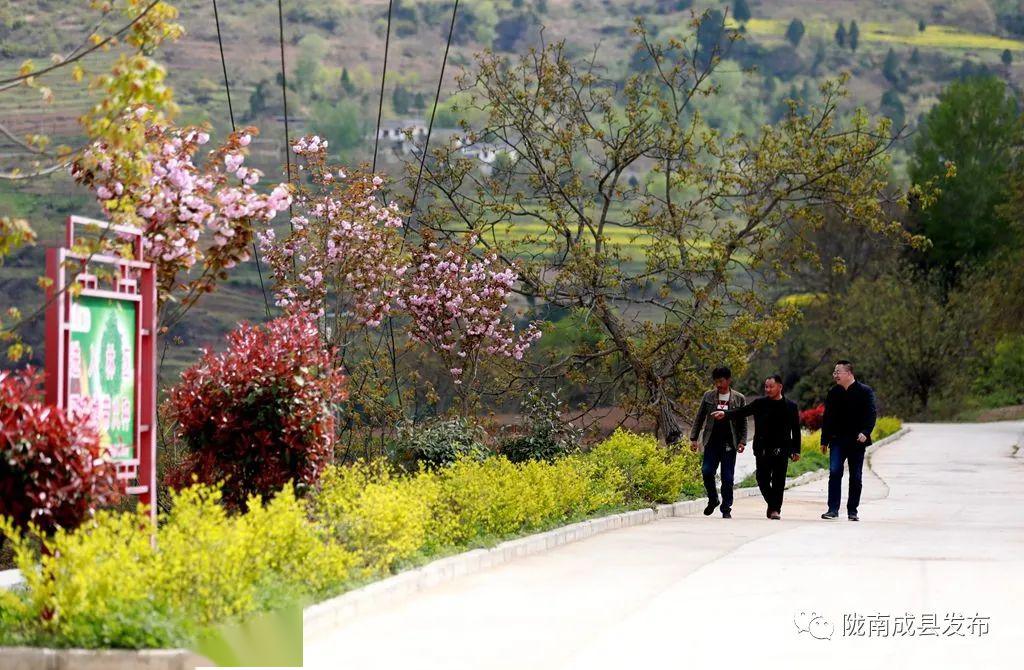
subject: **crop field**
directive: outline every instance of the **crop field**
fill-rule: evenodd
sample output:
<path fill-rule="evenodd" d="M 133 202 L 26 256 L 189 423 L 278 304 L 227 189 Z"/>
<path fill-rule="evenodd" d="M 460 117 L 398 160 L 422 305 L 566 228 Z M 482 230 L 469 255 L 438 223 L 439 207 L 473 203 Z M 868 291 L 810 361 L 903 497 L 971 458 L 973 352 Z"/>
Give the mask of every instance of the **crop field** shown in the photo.
<path fill-rule="evenodd" d="M 908 21 L 889 23 L 866 22 L 859 24 L 861 45 L 875 43 L 945 50 L 989 50 L 1000 51 L 1007 49 L 1014 51 L 1024 51 L 1024 41 L 988 34 L 965 31 L 952 26 L 940 25 L 926 26 L 925 31 L 919 31 L 917 24 Z M 783 39 L 790 20 L 774 18 L 753 18 L 745 24 L 748 33 L 759 38 L 772 38 Z M 804 21 L 807 36 L 831 40 L 838 22 L 813 19 Z M 728 20 L 729 27 L 737 27 L 735 20 Z"/>

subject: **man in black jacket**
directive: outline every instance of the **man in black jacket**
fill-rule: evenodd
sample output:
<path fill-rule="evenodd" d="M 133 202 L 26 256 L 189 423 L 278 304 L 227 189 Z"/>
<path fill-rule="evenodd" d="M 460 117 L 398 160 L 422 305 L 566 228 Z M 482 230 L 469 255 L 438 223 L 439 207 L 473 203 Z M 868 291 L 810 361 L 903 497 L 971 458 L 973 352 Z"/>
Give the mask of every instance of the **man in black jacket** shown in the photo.
<path fill-rule="evenodd" d="M 831 449 L 828 491 L 828 510 L 821 517 L 828 520 L 837 519 L 841 498 L 841 487 L 845 460 L 849 464 L 849 486 L 847 510 L 850 521 L 858 521 L 858 509 L 862 487 L 862 472 L 866 449 L 871 443 L 871 436 L 876 420 L 876 404 L 873 389 L 855 379 L 852 362 L 841 360 L 836 363 L 833 373 L 835 384 L 826 396 L 821 436 L 822 454 Z"/>
<path fill-rule="evenodd" d="M 754 433 L 753 450 L 756 461 L 756 480 L 767 505 L 767 518 L 780 519 L 785 485 L 786 473 L 789 460 L 796 461 L 800 459 L 801 441 L 799 411 L 796 403 L 784 397 L 782 379 L 778 374 L 765 379 L 764 387 L 765 395 L 740 408 L 712 413 L 715 420 L 742 418 L 754 415 Z"/>

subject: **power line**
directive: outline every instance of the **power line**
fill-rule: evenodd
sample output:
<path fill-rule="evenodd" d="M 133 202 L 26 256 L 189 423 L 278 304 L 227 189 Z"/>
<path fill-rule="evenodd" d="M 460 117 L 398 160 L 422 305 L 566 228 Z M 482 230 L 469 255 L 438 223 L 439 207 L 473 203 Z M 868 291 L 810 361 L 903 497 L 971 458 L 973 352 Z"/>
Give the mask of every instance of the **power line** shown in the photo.
<path fill-rule="evenodd" d="M 375 172 L 378 152 L 378 145 L 380 133 L 381 122 L 387 64 L 391 26 L 393 0 L 389 0 L 387 22 L 383 67 L 381 78 L 380 93 L 374 145 L 373 158 L 371 172 Z"/>
<path fill-rule="evenodd" d="M 283 15 L 282 0 L 278 0 L 279 30 L 280 57 L 281 65 L 281 77 L 284 117 L 284 128 L 286 144 L 285 148 L 287 176 L 289 184 L 291 184 L 292 172 L 290 158 L 291 149 L 290 145 L 289 124 L 287 98 L 286 63 L 285 58 L 283 23 Z M 292 208 L 289 204 L 289 227 L 294 234 L 294 225 L 292 221 Z"/>
<path fill-rule="evenodd" d="M 218 10 L 216 0 L 212 0 L 219 50 L 226 92 L 232 132 L 236 130 L 228 77 L 220 27 Z"/>
<path fill-rule="evenodd" d="M 444 75 L 447 60 L 452 40 L 453 32 L 459 4 L 459 0 L 455 0 L 453 10 L 447 41 L 438 82 L 433 106 L 422 153 L 416 181 L 410 207 L 410 222 L 414 214 L 425 162 L 429 147 L 429 143 L 432 131 Z"/>
<path fill-rule="evenodd" d="M 387 68 L 393 5 L 393 0 L 389 0 L 388 8 L 384 55 L 379 96 L 378 108 L 371 173 L 375 173 L 377 160 Z M 387 346 L 388 354 L 395 386 L 395 391 L 400 411 L 404 414 L 402 396 L 398 381 L 397 366 L 397 353 L 395 345 L 393 326 L 393 315 L 389 314 L 387 318 L 387 326 L 386 331 L 390 336 Z M 383 339 L 385 331 L 383 329 L 376 345 L 378 350 Z M 382 202 L 387 202 L 383 191 L 381 197 Z"/>
<path fill-rule="evenodd" d="M 229 111 L 229 116 L 233 134 L 236 128 L 231 99 L 230 89 L 219 21 L 219 15 L 216 0 L 212 0 L 219 49 L 226 93 Z M 271 312 L 268 298 L 262 274 L 261 266 L 257 244 L 253 238 L 252 245 L 261 291 L 264 299 L 266 315 L 269 320 Z"/>
<path fill-rule="evenodd" d="M 103 47 L 127 31 L 146 16 L 161 0 L 154 0 L 138 15 L 134 19 L 117 31 L 83 51 L 72 55 L 38 71 L 33 71 L 13 77 L 0 80 L 0 85 L 17 83 L 30 78 L 37 77 L 77 61 L 89 54 Z"/>

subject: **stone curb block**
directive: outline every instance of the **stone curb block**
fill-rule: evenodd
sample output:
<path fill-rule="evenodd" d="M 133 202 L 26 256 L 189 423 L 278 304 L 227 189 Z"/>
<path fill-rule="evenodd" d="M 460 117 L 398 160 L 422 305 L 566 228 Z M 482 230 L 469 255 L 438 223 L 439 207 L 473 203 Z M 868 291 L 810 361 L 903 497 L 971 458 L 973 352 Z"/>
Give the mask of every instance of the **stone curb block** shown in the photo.
<path fill-rule="evenodd" d="M 108 650 L 56 649 L 21 647 L 0 648 L 0 667 L 4 670 L 191 670 L 197 667 L 212 666 L 211 662 L 187 650 Z"/>

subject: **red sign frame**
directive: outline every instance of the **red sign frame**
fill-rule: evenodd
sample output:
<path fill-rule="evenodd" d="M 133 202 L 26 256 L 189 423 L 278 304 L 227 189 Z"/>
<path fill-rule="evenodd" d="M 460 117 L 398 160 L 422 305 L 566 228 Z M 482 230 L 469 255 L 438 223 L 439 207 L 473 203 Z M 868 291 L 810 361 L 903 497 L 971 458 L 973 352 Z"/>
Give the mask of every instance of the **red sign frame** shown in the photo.
<path fill-rule="evenodd" d="M 127 301 L 135 304 L 135 326 L 134 458 L 117 460 L 117 478 L 124 483 L 126 493 L 139 496 L 140 502 L 147 506 L 151 520 L 155 523 L 157 494 L 156 465 L 156 374 L 157 300 L 154 264 L 144 258 L 143 233 L 140 229 L 73 215 L 67 218 L 65 246 L 46 249 L 46 262 L 48 278 L 45 335 L 46 401 L 67 411 L 69 407 L 69 359 L 72 305 L 75 297 L 68 289 L 77 284 L 77 295 Z M 132 259 L 110 253 L 81 254 L 74 251 L 76 226 L 113 233 L 122 242 L 131 243 Z M 112 288 L 102 288 L 96 275 L 90 272 L 90 267 L 104 266 L 113 271 Z"/>

